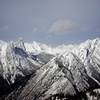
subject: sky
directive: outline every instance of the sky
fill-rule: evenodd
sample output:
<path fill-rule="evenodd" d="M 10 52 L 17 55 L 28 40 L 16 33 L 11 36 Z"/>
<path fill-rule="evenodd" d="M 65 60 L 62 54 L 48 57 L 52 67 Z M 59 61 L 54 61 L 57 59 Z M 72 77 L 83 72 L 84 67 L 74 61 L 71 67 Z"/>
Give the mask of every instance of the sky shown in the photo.
<path fill-rule="evenodd" d="M 100 0 L 0 0 L 0 40 L 8 41 L 12 40 L 16 40 L 20 37 L 22 37 L 24 41 L 33 42 L 31 41 L 36 41 L 48 44 L 55 45 L 65 44 L 74 43 L 79 43 L 88 39 L 100 38 Z"/>

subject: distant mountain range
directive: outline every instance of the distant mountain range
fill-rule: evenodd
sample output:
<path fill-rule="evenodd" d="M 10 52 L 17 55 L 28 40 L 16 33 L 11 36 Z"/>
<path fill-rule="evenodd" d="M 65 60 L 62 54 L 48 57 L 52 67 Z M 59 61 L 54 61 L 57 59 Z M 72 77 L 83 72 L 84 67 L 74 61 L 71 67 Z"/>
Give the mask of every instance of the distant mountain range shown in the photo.
<path fill-rule="evenodd" d="M 1 40 L 0 43 L 0 100 L 96 100 L 94 99 L 99 100 L 100 98 L 100 89 L 99 91 L 100 85 L 100 39 L 98 38 L 97 38 L 93 40 L 88 40 L 80 44 L 62 45 L 55 47 L 48 46 L 48 45 L 36 42 L 30 43 L 23 42 L 22 38 L 15 42 L 11 41 L 12 42 L 5 42 Z"/>

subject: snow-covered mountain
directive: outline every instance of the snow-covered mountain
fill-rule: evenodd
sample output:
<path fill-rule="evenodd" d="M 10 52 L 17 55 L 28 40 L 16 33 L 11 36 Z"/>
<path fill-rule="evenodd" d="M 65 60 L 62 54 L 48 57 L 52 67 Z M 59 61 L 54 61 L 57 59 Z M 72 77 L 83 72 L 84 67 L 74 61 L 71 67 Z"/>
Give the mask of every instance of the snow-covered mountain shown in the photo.
<path fill-rule="evenodd" d="M 1 46 L 0 50 L 1 48 L 0 55 L 0 75 L 3 76 L 4 80 L 5 78 L 10 85 L 11 82 L 11 84 L 15 82 L 16 78 L 16 77 L 23 76 L 23 77 L 32 73 L 38 68 L 42 65 L 37 61 L 32 59 L 30 55 L 29 55 L 27 51 L 26 53 L 26 47 L 25 49 L 24 42 L 21 40 L 16 41 L 18 42 L 11 42 L 9 43 L 1 42 Z"/>
<path fill-rule="evenodd" d="M 54 47 L 44 44 L 37 42 L 34 41 L 33 43 L 25 43 L 25 47 L 27 52 L 34 52 L 36 54 L 43 52 L 54 55 L 56 55 L 60 53 L 67 51 L 65 50 L 69 50 L 69 51 L 74 47 L 76 46 L 74 45 L 62 45 L 55 47 Z"/>
<path fill-rule="evenodd" d="M 29 75 L 31 75 L 30 79 L 27 80 L 26 84 L 24 84 L 23 88 L 17 88 L 17 90 L 15 90 L 10 94 L 6 97 L 6 99 L 11 100 L 12 97 L 17 100 L 42 100 L 47 99 L 55 95 L 63 94 L 68 97 L 70 96 L 74 96 L 100 87 L 100 39 L 98 38 L 97 38 L 93 40 L 88 40 L 80 44 L 66 45 L 61 45 L 56 47 L 52 47 L 45 44 L 37 43 L 39 42 L 28 43 L 24 43 L 21 39 L 15 42 L 11 42 L 7 43 L 2 41 L 0 41 L 0 76 L 3 79 L 10 85 L 16 84 L 16 81 L 20 79 L 24 78 Z"/>

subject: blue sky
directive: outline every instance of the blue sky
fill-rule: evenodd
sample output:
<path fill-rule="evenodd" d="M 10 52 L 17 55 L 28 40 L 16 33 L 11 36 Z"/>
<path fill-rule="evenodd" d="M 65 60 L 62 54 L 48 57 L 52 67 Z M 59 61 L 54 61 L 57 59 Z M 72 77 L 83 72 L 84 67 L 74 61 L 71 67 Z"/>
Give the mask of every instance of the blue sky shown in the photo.
<path fill-rule="evenodd" d="M 100 37 L 100 0 L 0 0 L 0 39 L 3 40 L 7 41 L 12 40 L 17 40 L 18 37 L 22 37 L 25 41 L 29 41 L 29 42 L 33 41 L 37 41 L 53 45 L 63 44 L 74 43 L 78 43 L 84 41 L 88 39 L 92 39 L 98 37 Z"/>

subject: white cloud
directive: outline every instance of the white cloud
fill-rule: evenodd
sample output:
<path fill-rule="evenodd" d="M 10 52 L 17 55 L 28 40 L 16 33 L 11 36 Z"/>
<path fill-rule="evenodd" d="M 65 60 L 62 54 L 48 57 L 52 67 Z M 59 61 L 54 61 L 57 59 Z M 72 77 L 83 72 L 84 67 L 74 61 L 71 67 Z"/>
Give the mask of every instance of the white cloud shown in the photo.
<path fill-rule="evenodd" d="M 76 23 L 70 20 L 62 19 L 55 21 L 51 26 L 49 29 L 49 33 L 59 34 L 63 34 L 68 33 L 66 34 L 70 33 L 73 33 L 79 30 L 79 25 Z"/>

